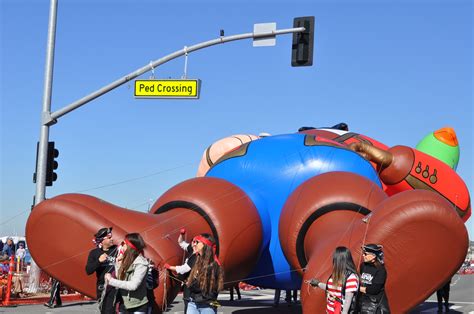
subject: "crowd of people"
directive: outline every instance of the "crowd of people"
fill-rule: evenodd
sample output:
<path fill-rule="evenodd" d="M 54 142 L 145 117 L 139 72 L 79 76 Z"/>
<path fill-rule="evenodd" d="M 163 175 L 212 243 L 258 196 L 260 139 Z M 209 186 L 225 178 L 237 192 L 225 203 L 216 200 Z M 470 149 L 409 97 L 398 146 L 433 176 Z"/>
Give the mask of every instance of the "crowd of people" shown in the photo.
<path fill-rule="evenodd" d="M 155 303 L 153 299 L 153 287 L 148 287 L 146 278 L 150 268 L 150 261 L 144 256 L 145 242 L 139 233 L 131 233 L 126 235 L 120 246 L 113 244 L 112 227 L 100 229 L 94 236 L 95 249 L 90 251 L 85 271 L 89 275 L 96 273 L 97 281 L 97 296 L 101 313 L 151 313 Z M 315 278 L 309 281 L 309 285 L 326 290 L 327 313 L 390 313 L 388 301 L 385 291 L 385 285 L 387 274 L 384 264 L 383 247 L 376 244 L 369 244 L 362 247 L 364 260 L 360 268 L 360 274 L 354 263 L 350 250 L 345 247 L 337 247 L 333 254 L 333 267 L 331 275 L 325 283 Z M 224 270 L 216 254 L 216 241 L 210 234 L 200 234 L 194 237 L 190 243 L 185 240 L 186 229 L 181 229 L 177 244 L 188 254 L 182 265 L 164 264 L 164 268 L 168 270 L 171 276 L 182 284 L 185 313 L 192 314 L 215 314 L 219 305 L 217 298 L 224 285 Z M 297 301 L 297 291 L 286 291 L 288 303 Z M 280 299 L 278 289 L 275 294 L 275 300 Z M 239 299 L 241 292 L 237 289 Z"/>
<path fill-rule="evenodd" d="M 14 256 L 16 260 L 17 259 L 24 260 L 26 256 L 25 244 L 24 241 L 20 241 L 16 246 L 12 237 L 8 237 L 5 244 L 1 239 L 0 242 L 0 261 L 5 261 L 10 260 L 11 256 Z"/>
<path fill-rule="evenodd" d="M 152 313 L 156 308 L 153 291 L 157 286 L 157 271 L 152 262 L 144 256 L 145 242 L 139 233 L 131 233 L 126 235 L 120 246 L 113 243 L 112 227 L 99 229 L 92 239 L 96 247 L 90 251 L 85 269 L 88 275 L 96 274 L 96 290 L 100 313 Z M 345 247 L 337 247 L 333 253 L 332 272 L 325 283 L 313 277 L 308 283 L 312 286 L 326 291 L 326 312 L 330 314 L 345 314 L 350 313 L 377 314 L 390 313 L 389 303 L 385 290 L 387 272 L 384 263 L 383 246 L 376 244 L 367 244 L 362 247 L 363 261 L 358 272 L 350 250 Z M 217 299 L 219 292 L 223 289 L 224 277 L 224 270 L 216 254 L 216 241 L 210 234 L 201 234 L 194 237 L 190 243 L 185 241 L 186 229 L 181 229 L 177 244 L 188 254 L 182 265 L 163 265 L 174 279 L 182 283 L 183 299 L 186 313 L 193 314 L 198 313 L 211 314 L 216 313 L 219 306 Z M 26 253 L 24 242 L 14 243 L 13 238 L 8 237 L 6 243 L 0 240 L 0 261 L 7 261 L 13 256 L 18 260 L 24 260 Z M 437 291 L 438 312 L 449 311 L 449 300 L 450 280 Z M 51 308 L 60 307 L 62 304 L 60 295 L 61 283 L 53 278 L 50 300 L 44 305 Z M 286 290 L 286 303 L 297 303 L 297 290 Z M 229 290 L 232 301 L 235 289 L 240 300 L 241 298 L 239 287 L 236 285 Z M 278 306 L 280 298 L 280 289 L 275 291 L 274 306 Z"/>
<path fill-rule="evenodd" d="M 26 264 L 25 263 L 26 254 L 25 243 L 23 240 L 15 244 L 13 237 L 8 237 L 5 244 L 1 239 L 0 242 L 0 273 L 8 273 L 8 269 L 9 267 L 8 263 L 11 259 L 11 257 L 14 257 L 15 263 L 21 267 Z"/>
<path fill-rule="evenodd" d="M 157 274 L 153 272 L 154 268 L 150 261 L 144 256 L 145 242 L 139 233 L 128 233 L 120 246 L 113 244 L 112 227 L 100 229 L 94 236 L 94 242 L 97 247 L 90 251 L 85 269 L 88 275 L 96 274 L 96 290 L 100 313 L 153 313 L 156 305 L 154 301 L 153 289 L 157 286 Z M 187 243 L 184 239 L 185 230 L 182 230 L 179 239 L 179 245 L 190 254 L 183 265 L 172 266 L 165 263 L 165 268 L 176 275 L 176 280 L 183 282 L 183 294 L 187 313 L 216 313 L 219 305 L 217 301 L 218 293 L 223 289 L 224 277 L 224 272 L 216 253 L 216 241 L 210 234 L 201 234 L 194 237 L 191 243 Z"/>
<path fill-rule="evenodd" d="M 158 272 L 151 261 L 144 256 L 145 242 L 139 233 L 131 233 L 126 235 L 120 246 L 113 243 L 112 227 L 99 229 L 92 239 L 96 247 L 90 251 L 85 269 L 88 275 L 96 274 L 96 295 L 101 313 L 152 313 L 156 308 L 153 291 L 158 285 Z M 384 263 L 384 254 L 382 245 L 368 244 L 362 247 L 363 261 L 358 272 L 350 250 L 345 247 L 337 247 L 333 254 L 332 271 L 325 283 L 314 277 L 306 283 L 326 291 L 326 312 L 330 314 L 345 314 L 349 313 L 376 314 L 390 313 L 389 303 L 385 290 L 387 272 Z M 186 253 L 186 258 L 181 265 L 163 264 L 174 279 L 182 283 L 183 299 L 185 307 L 184 312 L 192 314 L 200 313 L 209 314 L 217 313 L 219 305 L 217 298 L 224 285 L 224 270 L 216 254 L 216 241 L 210 234 L 201 234 L 194 237 L 190 243 L 185 240 L 186 230 L 181 228 L 177 243 Z M 24 240 L 15 244 L 12 237 L 8 237 L 5 244 L 0 239 L 0 261 L 8 261 L 13 255 L 17 261 L 25 260 L 26 252 Z M 437 290 L 438 312 L 449 311 L 449 296 L 451 279 Z M 63 306 L 60 295 L 61 283 L 52 278 L 51 298 L 44 306 L 52 308 Z M 297 303 L 297 290 L 286 290 L 286 303 Z M 234 300 L 234 289 L 237 293 L 238 299 L 242 298 L 237 284 L 230 288 L 230 300 Z M 275 289 L 274 306 L 278 306 L 281 290 Z M 3 263 L 1 267 L 8 267 L 8 263 Z"/>
<path fill-rule="evenodd" d="M 92 239 L 96 247 L 89 252 L 85 272 L 89 275 L 96 274 L 96 295 L 101 313 L 153 313 L 156 309 L 153 290 L 158 286 L 158 273 L 152 262 L 144 256 L 145 242 L 139 233 L 128 233 L 119 246 L 113 243 L 112 227 L 99 229 Z M 332 257 L 332 270 L 328 279 L 324 282 L 315 277 L 306 282 L 313 287 L 325 290 L 326 296 L 326 312 L 330 314 L 344 314 L 351 313 L 374 314 L 390 313 L 389 301 L 385 292 L 387 273 L 384 263 L 384 254 L 382 245 L 368 244 L 362 247 L 363 261 L 358 271 L 350 250 L 346 247 L 336 247 Z M 182 265 L 163 264 L 171 277 L 182 284 L 185 314 L 215 314 L 220 305 L 217 300 L 219 292 L 224 288 L 224 270 L 216 254 L 216 241 L 211 235 L 204 233 L 193 237 L 190 243 L 185 240 L 186 230 L 181 229 L 177 244 L 188 254 Z M 12 238 L 8 238 L 0 250 L 3 260 L 13 255 L 23 259 L 25 255 L 24 243 L 15 247 Z M 61 283 L 53 278 L 50 300 L 44 305 L 51 308 L 60 307 L 62 304 L 60 295 Z M 439 312 L 449 311 L 449 281 L 437 291 Z M 286 301 L 289 305 L 297 302 L 297 290 L 286 290 Z M 236 285 L 230 289 L 232 301 L 235 289 L 240 300 L 240 288 Z M 281 291 L 276 289 L 274 306 L 278 306 Z"/>

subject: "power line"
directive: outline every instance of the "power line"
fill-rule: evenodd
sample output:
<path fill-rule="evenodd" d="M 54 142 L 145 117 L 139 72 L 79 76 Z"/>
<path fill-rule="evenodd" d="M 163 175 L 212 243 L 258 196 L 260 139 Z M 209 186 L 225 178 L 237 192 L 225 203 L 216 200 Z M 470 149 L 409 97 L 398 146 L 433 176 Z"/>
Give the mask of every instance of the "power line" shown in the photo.
<path fill-rule="evenodd" d="M 166 169 L 149 174 L 142 176 L 123 180 L 123 181 L 116 182 L 95 187 L 77 191 L 74 193 L 80 193 L 99 189 L 118 185 L 140 180 L 175 170 L 192 165 L 194 163 L 186 163 L 178 166 Z M 26 209 L 15 215 L 1 222 L 0 221 L 0 226 L 4 225 L 8 223 L 18 217 L 25 214 L 30 212 L 30 209 Z M 141 206 L 150 202 L 146 202 L 138 205 L 133 206 L 132 208 Z"/>
<path fill-rule="evenodd" d="M 192 165 L 192 163 L 186 163 L 176 167 L 170 168 L 163 170 L 150 174 L 138 177 L 132 178 L 117 182 L 103 185 L 95 187 L 77 191 L 77 193 L 85 192 L 99 189 L 118 185 L 130 182 L 135 181 L 154 176 L 167 172 L 179 169 L 188 166 Z"/>

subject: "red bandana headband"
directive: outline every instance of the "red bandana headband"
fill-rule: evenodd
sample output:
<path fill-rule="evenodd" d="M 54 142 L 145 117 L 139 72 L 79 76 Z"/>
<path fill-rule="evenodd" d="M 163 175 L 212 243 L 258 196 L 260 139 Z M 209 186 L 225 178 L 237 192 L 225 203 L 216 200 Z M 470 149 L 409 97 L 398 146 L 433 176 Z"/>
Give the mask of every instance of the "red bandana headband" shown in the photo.
<path fill-rule="evenodd" d="M 129 240 L 125 238 L 124 241 L 127 245 L 129 247 L 136 251 L 141 253 L 143 251 L 136 249 L 138 248 L 129 241 Z"/>
<path fill-rule="evenodd" d="M 216 255 L 216 244 L 213 243 L 208 239 L 200 235 L 193 237 L 193 241 L 198 241 L 206 245 L 211 247 L 213 251 L 214 255 L 214 260 L 220 267 L 221 265 L 221 264 L 217 256 Z"/>

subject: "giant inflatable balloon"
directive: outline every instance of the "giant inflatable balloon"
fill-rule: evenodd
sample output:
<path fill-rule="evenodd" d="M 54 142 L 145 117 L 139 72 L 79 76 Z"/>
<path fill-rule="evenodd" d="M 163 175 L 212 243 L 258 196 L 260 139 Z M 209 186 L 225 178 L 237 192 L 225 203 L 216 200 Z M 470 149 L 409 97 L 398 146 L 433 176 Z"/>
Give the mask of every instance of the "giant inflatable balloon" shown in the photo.
<path fill-rule="evenodd" d="M 144 254 L 160 266 L 165 263 L 178 264 L 182 261 L 182 252 L 176 243 L 180 228 L 185 227 L 190 234 L 211 233 L 218 240 L 218 255 L 225 269 L 225 281 L 230 285 L 238 281 L 245 281 L 260 287 L 282 289 L 301 289 L 302 306 L 305 313 L 322 313 L 325 307 L 324 292 L 310 288 L 305 282 L 312 277 L 328 279 L 331 269 L 331 256 L 335 247 L 342 245 L 350 248 L 357 264 L 361 261 L 361 246 L 365 243 L 381 243 L 384 247 L 388 275 L 386 291 L 392 311 L 396 313 L 409 311 L 427 298 L 455 273 L 464 260 L 468 246 L 468 236 L 464 223 L 471 214 L 470 198 L 466 185 L 455 171 L 459 156 L 455 131 L 447 127 L 427 135 L 420 143 L 417 149 L 404 146 L 389 147 L 367 136 L 348 131 L 344 128 L 302 128 L 298 133 L 270 136 L 252 140 L 215 155 L 210 168 L 203 171 L 204 176 L 187 180 L 171 188 L 158 199 L 148 213 L 131 211 L 90 196 L 78 194 L 66 194 L 44 201 L 34 208 L 27 223 L 27 237 L 31 254 L 41 268 L 67 285 L 89 296 L 95 296 L 95 278 L 86 276 L 84 269 L 93 233 L 103 226 L 114 226 L 114 237 L 120 239 L 128 232 L 141 232 L 148 246 Z M 156 301 L 162 309 L 176 296 L 178 284 L 161 272 L 159 287 L 155 291 Z"/>
<path fill-rule="evenodd" d="M 211 167 L 224 155 L 234 149 L 246 143 L 261 138 L 255 135 L 249 134 L 236 134 L 221 139 L 210 145 L 204 152 L 200 162 L 196 176 L 199 177 L 204 176 Z"/>

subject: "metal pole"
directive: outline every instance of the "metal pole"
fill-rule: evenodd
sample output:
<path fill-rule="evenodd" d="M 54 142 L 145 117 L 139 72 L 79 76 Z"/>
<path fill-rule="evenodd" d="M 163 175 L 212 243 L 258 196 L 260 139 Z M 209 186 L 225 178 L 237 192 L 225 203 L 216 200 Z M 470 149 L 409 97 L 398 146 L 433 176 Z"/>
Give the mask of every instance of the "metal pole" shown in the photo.
<path fill-rule="evenodd" d="M 52 82 L 53 75 L 54 61 L 55 38 L 56 32 L 57 8 L 57 0 L 50 0 L 50 10 L 47 45 L 45 72 L 44 88 L 41 118 L 41 125 L 39 142 L 36 175 L 36 191 L 34 205 L 36 205 L 45 199 L 46 179 L 47 153 L 49 137 L 49 125 L 43 122 L 50 116 L 51 106 Z"/>
<path fill-rule="evenodd" d="M 38 155 L 36 169 L 36 191 L 34 201 L 34 206 L 45 200 L 46 180 L 47 155 L 49 136 L 49 124 L 45 123 L 49 118 L 51 107 L 52 79 L 53 75 L 55 39 L 56 31 L 57 9 L 57 0 L 50 0 L 50 10 L 47 45 L 45 71 L 44 90 L 41 117 L 40 135 L 38 149 Z M 28 293 L 36 293 L 38 289 L 39 285 L 40 272 L 38 267 L 33 258 L 31 262 Z"/>
<path fill-rule="evenodd" d="M 225 37 L 221 37 L 184 48 L 148 64 L 145 66 L 113 82 L 90 94 L 54 112 L 49 116 L 45 117 L 44 124 L 54 124 L 58 118 L 72 111 L 110 91 L 147 72 L 165 63 L 188 53 L 211 46 L 228 42 L 250 38 L 259 38 L 270 37 L 285 34 L 305 31 L 305 27 L 300 27 L 298 28 L 276 30 L 264 33 L 260 33 L 256 34 L 252 33 L 239 34 Z"/>

